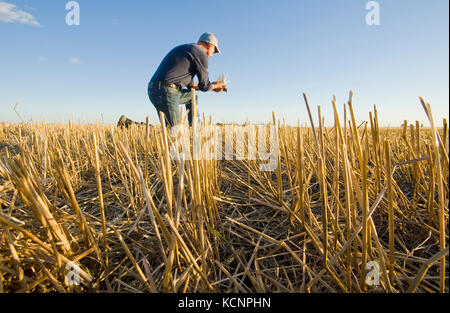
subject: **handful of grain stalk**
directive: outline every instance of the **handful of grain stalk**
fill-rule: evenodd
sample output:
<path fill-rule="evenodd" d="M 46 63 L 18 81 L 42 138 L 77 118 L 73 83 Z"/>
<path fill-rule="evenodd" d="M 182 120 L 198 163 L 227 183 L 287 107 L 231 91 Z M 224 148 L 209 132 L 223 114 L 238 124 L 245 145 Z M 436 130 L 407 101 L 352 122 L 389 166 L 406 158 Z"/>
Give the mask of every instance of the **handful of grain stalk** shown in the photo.
<path fill-rule="evenodd" d="M 223 83 L 224 85 L 223 91 L 226 92 L 227 92 L 227 82 L 228 82 L 226 78 L 226 76 L 227 75 L 223 74 L 222 75 L 221 74 L 217 80 L 217 82 Z"/>

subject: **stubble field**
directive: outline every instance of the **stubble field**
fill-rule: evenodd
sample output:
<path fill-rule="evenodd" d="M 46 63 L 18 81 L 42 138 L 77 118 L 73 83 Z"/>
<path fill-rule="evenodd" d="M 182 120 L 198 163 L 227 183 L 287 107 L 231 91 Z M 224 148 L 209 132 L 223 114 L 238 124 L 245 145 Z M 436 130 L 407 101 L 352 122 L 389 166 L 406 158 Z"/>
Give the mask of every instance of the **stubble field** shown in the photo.
<path fill-rule="evenodd" d="M 108 125 L 49 125 L 42 123 L 0 124 L 0 292 L 249 292 L 448 292 L 448 129 L 446 119 L 432 116 L 430 106 L 421 102 L 431 124 L 423 126 L 411 121 L 398 128 L 380 128 L 376 108 L 368 116 L 367 122 L 354 120 L 352 99 L 346 105 L 346 116 L 338 116 L 334 101 L 335 122 L 332 127 L 323 127 L 319 109 L 319 122 L 313 127 L 290 127 L 272 118 L 278 141 L 278 159 L 274 172 L 261 172 L 258 160 L 173 160 L 170 151 L 172 138 L 167 127 L 134 126 L 124 129 Z M 201 129 L 211 126 L 207 120 L 202 120 Z"/>

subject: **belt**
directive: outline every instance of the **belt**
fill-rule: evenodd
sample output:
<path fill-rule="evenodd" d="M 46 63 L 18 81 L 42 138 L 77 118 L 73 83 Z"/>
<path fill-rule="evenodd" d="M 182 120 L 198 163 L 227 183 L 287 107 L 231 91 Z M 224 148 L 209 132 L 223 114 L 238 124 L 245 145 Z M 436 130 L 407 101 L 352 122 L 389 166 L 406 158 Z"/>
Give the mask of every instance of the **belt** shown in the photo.
<path fill-rule="evenodd" d="M 154 82 L 149 85 L 152 87 L 160 88 L 162 87 L 166 87 L 173 88 L 179 91 L 182 89 L 181 86 L 177 85 L 178 84 L 164 82 L 158 81 L 159 82 Z"/>

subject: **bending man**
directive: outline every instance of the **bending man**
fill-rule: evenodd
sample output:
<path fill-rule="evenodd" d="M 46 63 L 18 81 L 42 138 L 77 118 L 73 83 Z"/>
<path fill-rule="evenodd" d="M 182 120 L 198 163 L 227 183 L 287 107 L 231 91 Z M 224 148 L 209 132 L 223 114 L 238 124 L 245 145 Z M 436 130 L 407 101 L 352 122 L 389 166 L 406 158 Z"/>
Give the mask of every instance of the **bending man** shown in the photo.
<path fill-rule="evenodd" d="M 188 117 L 189 125 L 192 125 L 192 95 L 191 88 L 205 92 L 212 90 L 216 92 L 222 92 L 226 87 L 224 82 L 210 82 L 208 71 L 208 60 L 216 53 L 220 53 L 217 38 L 211 33 L 203 33 L 196 44 L 185 44 L 178 46 L 171 50 L 163 60 L 150 81 L 148 88 L 149 99 L 155 107 L 159 117 L 161 111 L 165 115 L 168 123 L 173 126 L 180 121 L 180 110 L 179 105 L 184 104 L 189 112 Z M 194 82 L 195 75 L 198 79 L 198 82 Z"/>
<path fill-rule="evenodd" d="M 151 79 L 148 86 L 148 95 L 150 100 L 156 109 L 159 117 L 162 111 L 165 115 L 168 125 L 172 126 L 176 124 L 180 121 L 180 114 L 179 105 L 184 104 L 189 112 L 188 117 L 189 125 L 192 125 L 193 116 L 192 107 L 192 95 L 191 88 L 205 92 L 212 90 L 216 92 L 222 92 L 226 87 L 225 82 L 210 82 L 208 70 L 209 60 L 215 53 L 220 53 L 217 38 L 211 33 L 206 32 L 201 36 L 196 44 L 184 44 L 176 47 L 167 54 Z M 139 124 L 127 119 L 123 114 L 119 121 L 118 126 L 127 127 L 132 124 Z M 193 82 L 196 75 L 199 82 Z"/>

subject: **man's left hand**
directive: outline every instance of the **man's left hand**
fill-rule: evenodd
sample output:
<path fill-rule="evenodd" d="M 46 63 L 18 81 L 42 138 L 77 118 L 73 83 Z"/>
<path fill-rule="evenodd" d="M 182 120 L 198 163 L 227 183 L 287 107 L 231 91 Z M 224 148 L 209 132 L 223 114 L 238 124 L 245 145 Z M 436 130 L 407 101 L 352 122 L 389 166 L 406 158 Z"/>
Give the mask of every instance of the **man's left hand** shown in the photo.
<path fill-rule="evenodd" d="M 225 91 L 226 87 L 226 84 L 223 82 L 217 81 L 219 82 L 214 82 L 213 85 L 213 89 L 211 89 L 217 93 L 219 93 Z"/>

